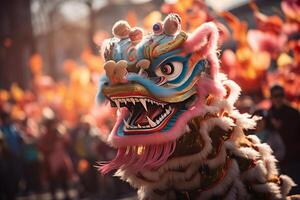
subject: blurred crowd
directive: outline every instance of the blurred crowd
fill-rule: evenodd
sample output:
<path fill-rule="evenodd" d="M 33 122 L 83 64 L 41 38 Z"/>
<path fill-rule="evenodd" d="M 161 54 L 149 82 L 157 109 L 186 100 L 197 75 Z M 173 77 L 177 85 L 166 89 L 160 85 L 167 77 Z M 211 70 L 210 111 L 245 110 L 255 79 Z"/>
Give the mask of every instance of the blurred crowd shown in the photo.
<path fill-rule="evenodd" d="M 56 116 L 54 111 L 49 108 L 43 108 L 43 118 L 41 122 L 37 122 L 27 117 L 17 120 L 13 119 L 11 115 L 11 105 L 8 103 L 0 107 L 0 199 L 8 200 L 12 200 L 19 196 L 26 196 L 42 194 L 47 192 L 51 194 L 50 199 L 114 199 L 119 198 L 132 192 L 127 185 L 110 176 L 101 176 L 97 169 L 98 161 L 110 160 L 114 154 L 114 150 L 101 142 L 99 131 L 87 116 L 81 118 L 77 125 L 71 129 L 67 128 Z M 57 191 L 62 191 L 63 197 L 57 197 Z"/>
<path fill-rule="evenodd" d="M 44 74 L 43 69 L 43 61 L 40 55 L 33 55 L 29 63 L 32 76 L 31 89 L 23 89 L 14 83 L 9 90 L 0 90 L 0 200 L 10 200 L 23 198 L 32 199 L 116 199 L 124 197 L 133 192 L 129 186 L 112 176 L 101 176 L 97 168 L 99 161 L 107 161 L 112 159 L 115 153 L 113 149 L 102 142 L 101 137 L 107 137 L 114 123 L 115 115 L 109 106 L 96 105 L 95 97 L 97 92 L 97 82 L 102 71 L 102 60 L 99 56 L 93 55 L 88 50 L 83 52 L 79 63 L 72 60 L 66 60 L 63 66 L 66 76 L 66 80 L 54 80 L 54 78 Z"/>

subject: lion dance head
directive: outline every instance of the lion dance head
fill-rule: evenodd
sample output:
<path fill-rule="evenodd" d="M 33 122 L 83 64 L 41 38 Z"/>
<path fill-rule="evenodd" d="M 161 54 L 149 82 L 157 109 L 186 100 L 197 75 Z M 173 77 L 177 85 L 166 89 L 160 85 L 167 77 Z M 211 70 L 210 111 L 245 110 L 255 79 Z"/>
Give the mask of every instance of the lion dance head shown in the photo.
<path fill-rule="evenodd" d="M 239 86 L 232 81 L 228 80 L 225 75 L 219 72 L 219 64 L 217 47 L 219 35 L 218 29 L 213 22 L 205 23 L 189 34 L 181 30 L 181 18 L 176 14 L 169 14 L 163 22 L 159 22 L 153 25 L 152 33 L 145 34 L 141 28 L 132 27 L 125 21 L 119 21 L 115 23 L 112 30 L 114 37 L 104 43 L 102 50 L 106 62 L 104 66 L 106 73 L 101 79 L 97 98 L 99 102 L 108 100 L 112 106 L 118 109 L 117 120 L 106 142 L 118 149 L 116 158 L 100 167 L 101 172 L 105 174 L 113 170 L 117 170 L 116 174 L 138 189 L 139 199 L 192 199 L 197 198 L 208 199 L 212 197 L 224 197 L 231 192 L 237 192 L 236 199 L 242 199 L 252 195 L 253 191 L 259 190 L 258 194 L 270 193 L 275 197 L 280 198 L 287 194 L 293 182 L 286 176 L 279 176 L 275 164 L 275 159 L 267 145 L 261 144 L 255 136 L 245 136 L 243 130 L 254 128 L 257 117 L 252 118 L 247 114 L 240 114 L 233 105 L 239 96 L 240 90 Z M 252 187 L 250 191 L 244 182 L 251 182 L 250 179 L 261 181 L 266 184 L 265 188 Z M 243 181 L 239 175 L 242 171 L 246 174 Z M 282 190 L 280 184 L 286 186 Z M 273 182 L 268 181 L 275 177 Z"/>

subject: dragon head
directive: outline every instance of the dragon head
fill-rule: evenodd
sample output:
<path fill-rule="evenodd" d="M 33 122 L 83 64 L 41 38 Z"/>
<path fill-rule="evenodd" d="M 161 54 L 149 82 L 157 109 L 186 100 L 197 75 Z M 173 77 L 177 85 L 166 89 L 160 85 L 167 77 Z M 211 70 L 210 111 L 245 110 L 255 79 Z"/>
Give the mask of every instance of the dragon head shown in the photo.
<path fill-rule="evenodd" d="M 106 172 L 119 167 L 155 168 L 164 163 L 174 152 L 178 140 L 191 129 L 187 124 L 197 116 L 208 97 L 217 88 L 216 77 L 218 73 L 219 65 L 216 52 L 218 36 L 218 30 L 212 22 L 203 24 L 190 34 L 181 31 L 181 18 L 176 14 L 169 14 L 164 21 L 154 24 L 152 33 L 144 35 L 142 28 L 131 28 L 126 21 L 120 21 L 115 24 L 112 29 L 114 37 L 106 41 L 103 47 L 104 58 L 106 62 L 104 66 L 106 74 L 100 81 L 98 100 L 108 99 L 113 107 L 118 107 L 118 118 L 108 139 L 109 143 L 114 147 L 118 148 L 118 153 L 115 159 L 107 165 L 102 166 L 102 171 Z"/>

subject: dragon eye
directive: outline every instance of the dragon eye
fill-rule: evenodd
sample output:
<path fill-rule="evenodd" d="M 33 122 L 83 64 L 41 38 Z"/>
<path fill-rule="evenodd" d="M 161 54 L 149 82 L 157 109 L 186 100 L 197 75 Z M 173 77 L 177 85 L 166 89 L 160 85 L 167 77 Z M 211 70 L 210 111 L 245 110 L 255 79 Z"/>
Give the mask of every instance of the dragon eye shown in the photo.
<path fill-rule="evenodd" d="M 183 68 L 183 64 L 180 62 L 175 61 L 173 62 L 169 62 L 162 65 L 156 70 L 156 75 L 159 76 L 164 77 L 169 81 L 176 79 L 181 73 Z"/>
<path fill-rule="evenodd" d="M 168 63 L 160 67 L 161 72 L 165 75 L 171 75 L 174 71 L 174 65 L 172 63 Z"/>

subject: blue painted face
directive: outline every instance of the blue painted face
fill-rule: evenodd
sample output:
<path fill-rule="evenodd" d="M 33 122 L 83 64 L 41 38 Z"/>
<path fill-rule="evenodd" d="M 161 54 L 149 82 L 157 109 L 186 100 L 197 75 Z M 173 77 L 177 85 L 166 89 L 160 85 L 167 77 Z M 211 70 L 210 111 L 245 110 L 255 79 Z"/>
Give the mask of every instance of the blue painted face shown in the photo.
<path fill-rule="evenodd" d="M 141 74 L 136 73 L 139 69 L 134 66 L 140 60 L 147 59 L 144 54 L 146 46 L 156 42 L 156 46 L 172 41 L 176 37 L 162 34 L 158 36 L 152 35 L 147 37 L 142 41 L 136 45 L 132 45 L 130 39 L 120 40 L 113 40 L 112 46 L 114 46 L 112 55 L 115 62 L 122 60 L 126 60 L 129 66 L 133 66 L 136 70 L 128 69 L 127 80 L 133 82 L 143 85 L 152 95 L 159 97 L 166 97 L 174 95 L 179 92 L 184 91 L 190 87 L 194 79 L 204 70 L 206 65 L 206 60 L 200 60 L 196 63 L 190 63 L 189 59 L 191 58 L 192 54 L 185 55 L 180 48 L 165 53 L 155 58 L 151 58 L 150 67 Z M 100 82 L 100 88 L 102 88 L 103 84 L 108 82 L 108 78 L 104 76 Z M 100 101 L 104 99 L 100 92 L 98 98 Z"/>
<path fill-rule="evenodd" d="M 180 116 L 185 113 L 196 98 L 196 91 L 195 84 L 206 67 L 207 62 L 196 54 L 182 52 L 182 46 L 186 38 L 184 39 L 185 34 L 182 32 L 176 35 L 168 35 L 164 34 L 156 35 L 152 34 L 144 37 L 140 42 L 133 43 L 130 38 L 120 39 L 112 39 L 109 46 L 106 50 L 107 60 L 112 60 L 116 63 L 121 61 L 127 63 L 127 73 L 125 81 L 117 82 L 112 82 L 113 77 L 103 76 L 100 82 L 100 88 L 98 96 L 98 100 L 100 101 L 106 98 L 111 102 L 111 105 L 120 108 L 123 112 L 123 119 L 119 121 L 114 129 L 117 138 L 149 135 L 155 133 L 166 134 L 177 123 Z M 139 66 L 141 61 L 147 61 L 148 66 Z M 116 64 L 115 74 L 118 74 L 118 64 Z"/>

